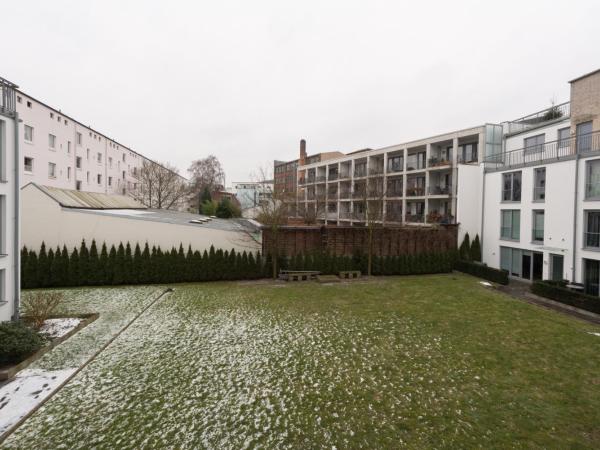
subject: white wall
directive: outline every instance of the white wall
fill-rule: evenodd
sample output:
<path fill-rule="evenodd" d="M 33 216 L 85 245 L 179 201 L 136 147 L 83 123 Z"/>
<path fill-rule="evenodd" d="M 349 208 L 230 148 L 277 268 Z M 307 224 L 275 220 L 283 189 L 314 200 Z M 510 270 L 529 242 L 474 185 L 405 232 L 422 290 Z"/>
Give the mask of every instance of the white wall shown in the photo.
<path fill-rule="evenodd" d="M 588 162 L 600 159 L 599 157 L 594 158 L 579 159 L 578 195 L 577 208 L 577 220 L 576 231 L 577 235 L 576 242 L 576 280 L 583 283 L 583 258 L 596 260 L 600 260 L 600 250 L 591 249 L 585 248 L 584 234 L 586 229 L 586 219 L 585 210 L 600 210 L 600 201 L 585 199 L 586 167 Z"/>
<path fill-rule="evenodd" d="M 458 235 L 458 245 L 460 245 L 466 233 L 468 232 L 471 240 L 477 235 L 481 236 L 482 193 L 483 171 L 483 166 L 479 165 L 467 165 L 459 164 L 457 168 L 457 211 L 456 215 L 459 226 Z"/>
<path fill-rule="evenodd" d="M 226 250 L 234 248 L 238 251 L 260 250 L 260 244 L 249 239 L 244 233 L 206 227 L 199 225 L 182 225 L 119 217 L 89 212 L 82 212 L 62 207 L 47 195 L 34 186 L 30 185 L 22 189 L 22 244 L 37 251 L 43 241 L 47 247 L 66 246 L 71 250 L 80 245 L 83 238 L 89 243 L 94 238 L 99 245 L 104 242 L 108 245 L 130 242 L 133 246 L 137 241 L 142 247 L 147 241 L 150 246 L 159 245 L 164 249 L 169 249 L 174 246 L 178 248 L 181 242 L 186 250 L 189 244 L 194 251 L 208 249 L 212 246 Z"/>
<path fill-rule="evenodd" d="M 3 153 L 0 178 L 5 182 L 0 183 L 0 200 L 2 198 L 0 216 L 0 269 L 5 274 L 0 293 L 0 321 L 5 321 L 10 319 L 14 312 L 14 283 L 17 272 L 14 259 L 15 227 L 16 218 L 15 213 L 15 191 L 14 187 L 15 173 L 15 145 L 14 120 L 0 114 L 0 149 Z"/>

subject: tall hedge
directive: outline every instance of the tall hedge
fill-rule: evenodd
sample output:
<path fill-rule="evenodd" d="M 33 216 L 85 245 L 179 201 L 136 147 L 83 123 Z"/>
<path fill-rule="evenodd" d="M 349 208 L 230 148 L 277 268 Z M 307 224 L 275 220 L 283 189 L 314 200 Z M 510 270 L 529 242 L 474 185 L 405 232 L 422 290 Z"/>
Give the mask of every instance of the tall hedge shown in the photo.
<path fill-rule="evenodd" d="M 143 248 L 136 244 L 134 248 L 128 243 L 109 246 L 103 243 L 99 252 L 97 242 L 92 241 L 89 250 L 86 242 L 82 241 L 81 245 L 70 252 L 65 248 L 47 251 L 43 243 L 38 253 L 26 247 L 22 248 L 22 288 L 62 287 L 189 282 L 267 278 L 271 276 L 271 255 L 264 257 L 259 253 L 211 248 L 202 252 L 194 251 L 189 246 L 186 252 L 183 246 L 166 250 L 145 244 Z M 380 257 L 375 256 L 373 260 L 373 275 L 406 275 L 451 272 L 458 257 L 456 251 L 442 253 Z M 280 256 L 279 266 L 283 270 L 317 270 L 324 274 L 335 274 L 343 270 L 359 270 L 366 274 L 367 255 L 358 252 L 351 256 L 338 256 L 325 253 L 299 254 L 292 257 Z"/>

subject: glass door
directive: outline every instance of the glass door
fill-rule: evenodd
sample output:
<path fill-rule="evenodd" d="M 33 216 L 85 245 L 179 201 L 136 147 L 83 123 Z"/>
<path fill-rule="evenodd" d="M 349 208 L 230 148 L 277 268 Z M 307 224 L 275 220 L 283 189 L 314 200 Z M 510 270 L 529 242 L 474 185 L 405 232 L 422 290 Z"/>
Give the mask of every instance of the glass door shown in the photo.
<path fill-rule="evenodd" d="M 555 281 L 564 280 L 564 257 L 561 255 L 551 255 L 551 279 Z"/>
<path fill-rule="evenodd" d="M 586 152 L 591 151 L 592 127 L 592 122 L 590 121 L 588 122 L 581 123 L 576 126 L 577 148 L 577 152 Z"/>
<path fill-rule="evenodd" d="M 522 271 L 521 276 L 522 278 L 530 280 L 531 278 L 531 255 L 528 253 L 524 253 L 522 256 Z"/>
<path fill-rule="evenodd" d="M 533 255 L 533 263 L 532 270 L 533 280 L 541 280 L 543 277 L 543 253 L 538 252 L 534 252 Z"/>

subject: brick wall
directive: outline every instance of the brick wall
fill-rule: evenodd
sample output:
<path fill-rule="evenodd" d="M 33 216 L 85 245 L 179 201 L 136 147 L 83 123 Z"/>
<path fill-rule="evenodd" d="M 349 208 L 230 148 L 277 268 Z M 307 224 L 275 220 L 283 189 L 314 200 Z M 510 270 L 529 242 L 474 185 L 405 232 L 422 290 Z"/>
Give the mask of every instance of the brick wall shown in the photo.
<path fill-rule="evenodd" d="M 293 256 L 299 253 L 309 253 L 319 251 L 327 251 L 331 254 L 342 255 L 351 255 L 357 250 L 367 253 L 368 237 L 368 229 L 361 227 L 341 227 L 335 226 L 293 227 L 283 227 L 279 233 L 279 251 L 289 256 Z M 376 229 L 374 235 L 374 246 L 375 254 L 382 256 L 441 252 L 457 248 L 457 225 L 446 225 L 437 227 L 393 227 Z M 272 247 L 272 232 L 268 229 L 263 229 L 263 253 L 268 253 Z"/>
<path fill-rule="evenodd" d="M 571 109 L 572 133 L 575 133 L 576 125 L 583 122 L 593 121 L 593 131 L 600 131 L 600 71 L 598 71 L 575 80 L 571 82 Z"/>

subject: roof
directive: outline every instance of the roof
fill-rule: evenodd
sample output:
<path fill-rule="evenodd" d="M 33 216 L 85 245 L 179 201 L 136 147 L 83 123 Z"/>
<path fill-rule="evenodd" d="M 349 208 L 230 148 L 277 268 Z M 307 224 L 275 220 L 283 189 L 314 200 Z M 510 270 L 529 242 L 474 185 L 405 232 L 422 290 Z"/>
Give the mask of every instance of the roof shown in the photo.
<path fill-rule="evenodd" d="M 600 72 L 600 68 L 596 70 L 592 71 L 577 77 L 569 81 L 569 83 L 572 83 L 578 81 L 582 79 Z"/>
<path fill-rule="evenodd" d="M 129 196 L 88 192 L 44 186 L 33 183 L 24 186 L 33 185 L 49 196 L 63 207 L 67 208 L 90 209 L 144 209 L 146 207 Z"/>

